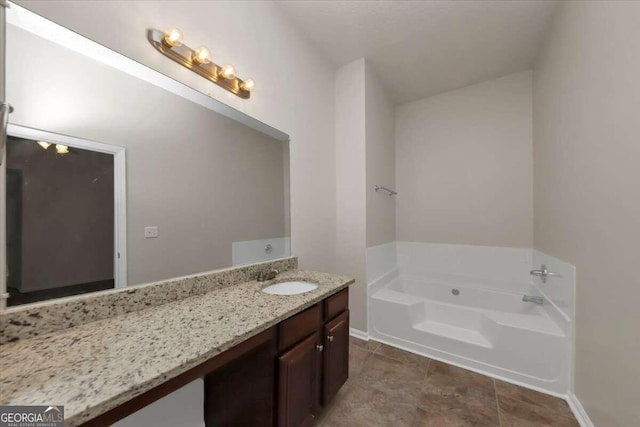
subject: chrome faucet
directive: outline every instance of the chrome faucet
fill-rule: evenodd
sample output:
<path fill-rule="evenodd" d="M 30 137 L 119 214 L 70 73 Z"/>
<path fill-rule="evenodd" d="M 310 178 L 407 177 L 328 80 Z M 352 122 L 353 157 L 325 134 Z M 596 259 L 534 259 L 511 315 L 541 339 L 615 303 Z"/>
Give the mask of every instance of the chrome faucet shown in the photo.
<path fill-rule="evenodd" d="M 537 296 L 524 295 L 522 299 L 522 301 L 527 302 L 531 302 L 538 305 L 543 305 L 544 301 L 544 298 Z"/>
<path fill-rule="evenodd" d="M 562 276 L 558 273 L 552 272 L 548 270 L 545 264 L 542 264 L 540 268 L 540 269 L 531 270 L 529 275 L 537 276 L 541 278 L 542 283 L 546 283 L 548 277 L 551 277 Z"/>
<path fill-rule="evenodd" d="M 276 276 L 280 273 L 279 270 L 275 269 L 276 268 L 271 268 L 269 271 L 265 272 L 260 272 L 258 275 L 257 281 L 261 282 L 262 281 L 272 280 L 276 278 Z"/>

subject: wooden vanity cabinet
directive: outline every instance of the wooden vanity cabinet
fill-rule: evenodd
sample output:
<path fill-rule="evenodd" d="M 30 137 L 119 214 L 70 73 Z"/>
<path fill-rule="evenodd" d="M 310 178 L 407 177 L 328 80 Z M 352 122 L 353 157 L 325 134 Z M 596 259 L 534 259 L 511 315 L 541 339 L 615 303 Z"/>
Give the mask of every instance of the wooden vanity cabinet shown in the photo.
<path fill-rule="evenodd" d="M 348 289 L 344 289 L 319 303 L 279 323 L 271 339 L 211 373 L 205 378 L 205 418 L 207 427 L 230 426 L 255 426 L 304 427 L 313 425 L 323 406 L 331 400 L 348 378 L 349 368 L 349 326 Z"/>
<path fill-rule="evenodd" d="M 331 400 L 348 378 L 349 366 L 349 329 L 348 288 L 320 303 L 288 319 L 280 324 L 279 333 L 280 346 L 295 344 L 279 357 L 278 370 L 278 412 L 277 423 L 278 427 L 299 427 L 312 425 L 323 406 Z"/>

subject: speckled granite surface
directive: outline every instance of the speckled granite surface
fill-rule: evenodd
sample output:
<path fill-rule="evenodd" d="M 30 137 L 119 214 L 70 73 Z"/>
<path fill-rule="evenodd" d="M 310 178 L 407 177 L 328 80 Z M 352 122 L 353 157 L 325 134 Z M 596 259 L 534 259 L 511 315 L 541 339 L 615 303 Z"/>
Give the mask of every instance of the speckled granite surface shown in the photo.
<path fill-rule="evenodd" d="M 265 294 L 260 290 L 269 283 L 252 281 L 213 290 L 197 296 L 85 324 L 45 335 L 0 346 L 0 404 L 65 404 L 66 425 L 75 426 L 107 411 L 230 348 L 353 283 L 352 278 L 330 274 L 300 271 L 288 271 L 281 274 L 276 281 L 289 278 L 313 281 L 320 285 L 317 289 L 300 295 L 282 296 Z"/>
<path fill-rule="evenodd" d="M 120 315 L 199 295 L 234 284 L 254 280 L 259 272 L 273 267 L 282 272 L 297 269 L 297 257 L 291 257 L 283 259 L 213 271 L 154 283 L 131 286 L 126 288 L 106 291 L 47 301 L 22 307 L 13 307 L 0 314 L 0 345 L 25 339 L 111 317 Z"/>

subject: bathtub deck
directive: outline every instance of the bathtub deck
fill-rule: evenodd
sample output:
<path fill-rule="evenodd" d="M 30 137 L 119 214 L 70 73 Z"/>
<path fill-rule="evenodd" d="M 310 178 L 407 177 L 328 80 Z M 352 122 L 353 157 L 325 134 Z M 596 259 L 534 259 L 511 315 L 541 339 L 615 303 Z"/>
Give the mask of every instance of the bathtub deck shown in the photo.
<path fill-rule="evenodd" d="M 476 330 L 454 326 L 449 324 L 429 320 L 413 325 L 414 329 L 443 337 L 450 338 L 465 342 L 471 344 L 487 348 L 493 348 L 492 343 L 480 332 Z"/>
<path fill-rule="evenodd" d="M 350 379 L 323 413 L 317 425 L 323 427 L 388 427 L 457 426 L 580 427 L 564 400 L 503 382 L 492 378 L 371 341 L 367 342 L 352 338 L 350 349 Z"/>

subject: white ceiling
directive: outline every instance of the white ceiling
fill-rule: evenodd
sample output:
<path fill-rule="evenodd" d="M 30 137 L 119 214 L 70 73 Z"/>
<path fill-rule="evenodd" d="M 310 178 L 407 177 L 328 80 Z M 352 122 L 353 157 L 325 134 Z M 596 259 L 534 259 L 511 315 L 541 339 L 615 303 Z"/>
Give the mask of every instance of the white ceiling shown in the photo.
<path fill-rule="evenodd" d="M 364 56 L 376 71 L 393 101 L 397 103 L 404 103 L 490 79 L 531 68 L 550 25 L 556 2 L 543 0 L 514 1 L 313 1 L 279 1 L 279 5 L 313 44 L 317 46 L 335 66 L 341 66 Z"/>

